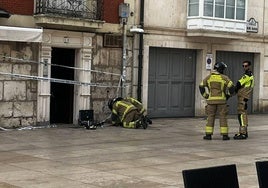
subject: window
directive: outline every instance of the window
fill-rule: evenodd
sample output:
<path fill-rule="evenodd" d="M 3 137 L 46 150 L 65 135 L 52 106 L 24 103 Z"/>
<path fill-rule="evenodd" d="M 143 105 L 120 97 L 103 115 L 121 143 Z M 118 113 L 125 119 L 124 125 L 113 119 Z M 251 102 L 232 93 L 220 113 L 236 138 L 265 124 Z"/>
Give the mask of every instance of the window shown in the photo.
<path fill-rule="evenodd" d="M 236 19 L 240 20 L 244 20 L 245 18 L 245 0 L 237 0 L 236 15 Z"/>
<path fill-rule="evenodd" d="M 189 17 L 194 16 L 201 16 L 217 18 L 240 20 L 245 21 L 246 17 L 245 15 L 246 11 L 246 0 L 188 0 L 189 4 L 188 11 L 188 15 Z M 201 9 L 202 11 L 199 10 Z"/>
<path fill-rule="evenodd" d="M 189 0 L 189 14 L 187 15 L 192 16 L 198 16 L 199 14 L 199 0 Z"/>
<path fill-rule="evenodd" d="M 214 4 L 213 0 L 204 0 L 204 16 L 207 16 L 212 17 L 213 15 L 213 10 Z"/>
<path fill-rule="evenodd" d="M 215 0 L 215 17 L 222 18 L 224 18 L 224 6 L 225 0 Z"/>
<path fill-rule="evenodd" d="M 234 19 L 235 17 L 235 1 L 233 0 L 227 0 L 226 3 L 226 18 L 229 19 Z"/>

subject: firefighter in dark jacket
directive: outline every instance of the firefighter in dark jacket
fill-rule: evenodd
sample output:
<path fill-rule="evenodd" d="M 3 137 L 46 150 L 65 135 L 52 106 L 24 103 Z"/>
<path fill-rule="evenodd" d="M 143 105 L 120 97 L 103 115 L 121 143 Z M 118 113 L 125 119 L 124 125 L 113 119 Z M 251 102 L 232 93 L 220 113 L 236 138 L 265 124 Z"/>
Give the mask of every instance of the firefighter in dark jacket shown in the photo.
<path fill-rule="evenodd" d="M 206 140 L 211 140 L 213 135 L 215 118 L 217 112 L 219 112 L 220 126 L 220 131 L 223 140 L 229 140 L 228 131 L 227 116 L 228 112 L 228 108 L 226 103 L 229 97 L 233 95 L 235 89 L 233 83 L 228 76 L 224 75 L 223 72 L 227 65 L 222 62 L 217 62 L 214 66 L 214 70 L 201 82 L 199 86 L 200 92 L 205 99 L 207 99 L 207 105 L 205 109 L 207 116 L 207 123 L 205 129 L 205 136 L 202 138 Z M 207 92 L 206 90 L 207 87 Z"/>
<path fill-rule="evenodd" d="M 235 134 L 234 139 L 247 139 L 248 137 L 248 133 L 247 128 L 248 124 L 247 107 L 247 102 L 251 96 L 254 84 L 254 79 L 253 74 L 250 69 L 251 63 L 250 61 L 244 61 L 243 64 L 244 71 L 245 71 L 242 77 L 238 80 L 236 85 L 235 90 L 237 94 L 238 103 L 237 108 L 238 118 L 240 126 L 239 127 L 239 133 Z"/>
<path fill-rule="evenodd" d="M 120 97 L 109 100 L 108 105 L 108 106 L 112 112 L 112 123 L 115 125 L 121 125 L 125 128 L 138 128 L 142 127 L 142 128 L 146 129 L 148 125 L 148 119 L 144 114 L 145 110 L 142 104 L 137 100 L 133 98 L 129 97 L 125 98 Z"/>

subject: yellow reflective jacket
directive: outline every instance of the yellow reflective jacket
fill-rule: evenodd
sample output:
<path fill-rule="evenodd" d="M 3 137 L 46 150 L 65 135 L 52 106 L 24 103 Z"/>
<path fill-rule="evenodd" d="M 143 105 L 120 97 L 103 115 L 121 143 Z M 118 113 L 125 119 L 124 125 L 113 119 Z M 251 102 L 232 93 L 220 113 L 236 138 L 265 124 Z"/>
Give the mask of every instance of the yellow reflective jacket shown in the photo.
<path fill-rule="evenodd" d="M 241 87 L 237 88 L 237 93 L 238 97 L 242 97 L 248 99 L 250 98 L 252 90 L 253 90 L 254 84 L 254 77 L 251 71 L 249 71 L 243 75 L 238 81 L 240 86 Z"/>
<path fill-rule="evenodd" d="M 234 92 L 234 87 L 233 83 L 228 76 L 221 74 L 218 72 L 217 71 L 213 70 L 210 75 L 209 75 L 203 80 L 202 81 L 199 86 L 200 91 L 203 97 L 207 99 L 207 103 L 210 104 L 225 104 L 226 102 L 227 97 L 231 96 Z M 206 87 L 208 91 L 205 90 Z"/>
<path fill-rule="evenodd" d="M 137 110 L 137 107 L 136 107 L 131 103 L 130 102 L 123 99 L 123 100 L 118 101 L 113 104 L 112 113 L 116 115 L 120 118 L 121 121 L 124 121 L 126 114 L 133 110 Z"/>
<path fill-rule="evenodd" d="M 138 109 L 139 113 L 143 114 L 145 112 L 145 108 L 143 106 L 141 102 L 140 102 L 136 99 L 131 97 L 127 97 L 125 100 L 131 103 Z"/>

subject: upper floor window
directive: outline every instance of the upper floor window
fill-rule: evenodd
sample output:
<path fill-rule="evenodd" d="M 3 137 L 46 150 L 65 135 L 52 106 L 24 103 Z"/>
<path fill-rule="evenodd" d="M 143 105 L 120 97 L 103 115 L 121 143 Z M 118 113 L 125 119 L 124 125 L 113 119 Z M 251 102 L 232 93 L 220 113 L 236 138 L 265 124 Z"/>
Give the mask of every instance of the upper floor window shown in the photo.
<path fill-rule="evenodd" d="M 199 14 L 199 0 L 189 0 L 189 7 L 188 16 L 198 16 Z"/>
<path fill-rule="evenodd" d="M 218 18 L 228 19 L 239 20 L 243 20 L 243 22 L 246 18 L 245 13 L 246 15 L 246 0 L 188 0 L 188 15 L 189 17 L 196 16 Z"/>

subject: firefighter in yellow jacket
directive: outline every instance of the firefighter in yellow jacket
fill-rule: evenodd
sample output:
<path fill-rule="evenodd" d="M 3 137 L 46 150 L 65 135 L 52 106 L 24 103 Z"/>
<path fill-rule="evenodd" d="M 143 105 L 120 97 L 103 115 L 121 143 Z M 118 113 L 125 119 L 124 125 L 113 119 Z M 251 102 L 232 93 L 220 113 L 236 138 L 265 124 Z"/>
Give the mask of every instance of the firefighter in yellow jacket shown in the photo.
<path fill-rule="evenodd" d="M 247 139 L 248 137 L 248 133 L 247 128 L 248 124 L 247 109 L 247 102 L 251 96 L 254 84 L 254 78 L 252 73 L 250 69 L 251 63 L 250 61 L 244 61 L 243 64 L 244 71 L 245 71 L 242 77 L 238 80 L 235 88 L 235 92 L 237 93 L 238 104 L 237 106 L 238 118 L 240 126 L 239 129 L 239 133 L 235 134 L 234 139 Z"/>
<path fill-rule="evenodd" d="M 206 113 L 207 115 L 207 123 L 205 129 L 205 136 L 202 138 L 206 140 L 211 140 L 213 135 L 215 118 L 217 112 L 219 112 L 220 126 L 220 131 L 223 140 L 229 140 L 227 119 L 228 109 L 226 102 L 230 96 L 234 93 L 234 87 L 233 83 L 228 76 L 224 75 L 223 72 L 227 65 L 222 62 L 217 62 L 214 66 L 214 70 L 200 83 L 199 88 L 200 92 L 205 99 L 207 99 Z M 207 92 L 206 90 L 207 87 Z"/>
<path fill-rule="evenodd" d="M 129 97 L 125 98 L 120 97 L 109 100 L 108 105 L 108 106 L 112 112 L 112 123 L 116 125 L 121 125 L 125 128 L 138 128 L 142 127 L 142 128 L 146 129 L 148 125 L 149 119 L 145 116 L 144 115 L 145 110 L 142 104 L 137 100 L 133 98 Z"/>

